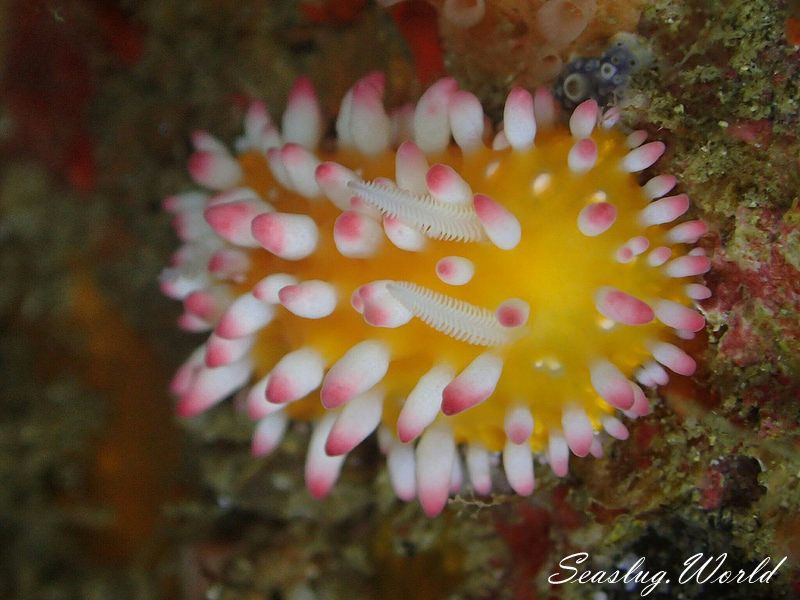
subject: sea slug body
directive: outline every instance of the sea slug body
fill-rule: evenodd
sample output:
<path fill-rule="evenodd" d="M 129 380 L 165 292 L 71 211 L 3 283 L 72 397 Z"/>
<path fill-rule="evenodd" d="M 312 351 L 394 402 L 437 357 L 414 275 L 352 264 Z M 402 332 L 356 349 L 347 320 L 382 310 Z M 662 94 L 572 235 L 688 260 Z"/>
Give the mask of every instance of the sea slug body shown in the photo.
<path fill-rule="evenodd" d="M 662 142 L 646 142 L 644 132 L 623 133 L 615 127 L 616 111 L 601 112 L 593 100 L 581 103 L 563 125 L 551 93 L 514 88 L 506 101 L 502 130 L 491 137 L 480 102 L 450 79 L 439 80 L 424 93 L 415 107 L 388 114 L 383 105 L 384 77 L 374 72 L 356 83 L 343 99 L 336 125 L 336 150 L 319 148 L 324 125 L 312 86 L 302 78 L 291 93 L 280 132 L 261 103 L 251 105 L 234 155 L 208 133 L 196 133 L 188 170 L 196 182 L 210 191 L 180 194 L 164 201 L 183 244 L 160 279 L 164 293 L 183 302 L 182 328 L 211 334 L 180 368 L 171 385 L 180 416 L 195 416 L 242 388 L 250 416 L 257 421 L 252 450 L 262 456 L 277 447 L 291 419 L 314 422 L 305 471 L 309 491 L 318 498 L 331 491 L 347 454 L 376 430 L 396 495 L 406 501 L 417 498 L 428 515 L 440 513 L 451 494 L 463 489 L 486 495 L 492 491 L 492 465 L 502 466 L 509 487 L 524 496 L 534 491 L 534 456 L 544 457 L 558 477 L 567 474 L 569 454 L 601 456 L 603 436 L 625 439 L 629 433 L 619 417 L 636 418 L 650 412 L 642 386 L 664 385 L 670 372 L 693 374 L 696 362 L 673 342 L 704 328 L 704 318 L 691 306 L 711 293 L 697 280 L 711 262 L 694 244 L 707 230 L 701 221 L 682 219 L 690 206 L 686 194 L 673 193 L 675 177 L 659 174 L 640 187 L 637 174 L 653 165 L 665 151 Z"/>

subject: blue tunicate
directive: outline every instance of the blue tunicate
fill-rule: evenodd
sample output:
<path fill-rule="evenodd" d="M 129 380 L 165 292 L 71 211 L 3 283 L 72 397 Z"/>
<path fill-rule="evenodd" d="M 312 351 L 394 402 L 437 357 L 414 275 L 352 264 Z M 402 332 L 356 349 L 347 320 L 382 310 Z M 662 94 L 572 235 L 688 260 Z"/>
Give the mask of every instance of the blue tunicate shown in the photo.
<path fill-rule="evenodd" d="M 591 98 L 595 99 L 602 108 L 617 103 L 630 79 L 630 75 L 642 67 L 644 51 L 635 36 L 621 36 L 598 57 L 578 57 L 566 64 L 554 86 L 554 95 L 567 110 L 571 110 L 584 101 Z"/>

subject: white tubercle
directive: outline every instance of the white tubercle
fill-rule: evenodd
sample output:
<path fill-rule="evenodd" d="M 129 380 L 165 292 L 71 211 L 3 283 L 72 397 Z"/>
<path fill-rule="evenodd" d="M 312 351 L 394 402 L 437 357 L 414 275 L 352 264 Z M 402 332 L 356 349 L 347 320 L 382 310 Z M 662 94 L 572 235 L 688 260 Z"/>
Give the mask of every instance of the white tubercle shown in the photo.
<path fill-rule="evenodd" d="M 275 273 L 264 278 L 255 285 L 252 291 L 253 296 L 264 303 L 271 304 L 279 304 L 280 300 L 278 294 L 283 287 L 296 284 L 298 281 L 294 276 L 282 273 Z"/>
<path fill-rule="evenodd" d="M 183 330 L 192 333 L 202 333 L 207 332 L 213 329 L 213 325 L 190 313 L 185 312 L 180 315 L 176 321 L 177 326 Z"/>
<path fill-rule="evenodd" d="M 629 437 L 629 432 L 625 425 L 617 418 L 610 416 L 602 416 L 601 421 L 604 430 L 613 438 L 624 441 Z"/>
<path fill-rule="evenodd" d="M 568 154 L 568 166 L 571 171 L 578 174 L 586 173 L 594 167 L 598 158 L 598 148 L 596 143 L 590 138 L 586 138 L 578 141 L 573 145 Z"/>
<path fill-rule="evenodd" d="M 371 340 L 366 340 L 354 346 L 330 368 L 323 381 L 320 394 L 323 405 L 327 408 L 335 408 L 344 404 L 357 395 L 369 389 L 382 380 L 388 369 L 391 355 L 388 347 L 382 342 Z"/>
<path fill-rule="evenodd" d="M 255 191 L 248 187 L 241 186 L 228 189 L 217 193 L 210 197 L 207 202 L 206 207 L 209 207 L 221 204 L 244 200 L 259 200 L 263 202 L 260 197 Z"/>
<path fill-rule="evenodd" d="M 593 439 L 594 431 L 590 421 L 584 409 L 576 405 L 569 405 L 562 411 L 562 427 L 565 438 L 570 449 L 576 456 L 583 457 L 589 454 L 590 449 Z"/>
<path fill-rule="evenodd" d="M 283 160 L 280 148 L 275 147 L 269 149 L 266 153 L 266 157 L 271 174 L 273 175 L 280 185 L 289 190 L 293 189 L 293 184 Z"/>
<path fill-rule="evenodd" d="M 631 419 L 635 419 L 650 414 L 651 410 L 650 404 L 641 388 L 637 385 L 632 383 L 631 385 L 634 392 L 634 402 L 630 409 L 622 412 L 625 416 Z"/>
<path fill-rule="evenodd" d="M 281 149 L 281 157 L 294 190 L 306 198 L 317 198 L 320 194 L 320 189 L 315 177 L 316 170 L 320 162 L 313 153 L 301 145 L 289 143 Z"/>
<path fill-rule="evenodd" d="M 196 369 L 194 377 L 188 387 L 181 395 L 176 408 L 178 415 L 182 417 L 191 417 L 201 413 L 210 408 L 244 385 L 250 377 L 252 370 L 252 363 L 248 356 L 241 360 L 216 368 L 201 367 Z"/>
<path fill-rule="evenodd" d="M 354 144 L 359 151 L 368 156 L 380 154 L 388 148 L 391 136 L 391 121 L 384 108 L 382 100 L 383 92 L 383 84 L 376 85 L 374 79 L 364 78 L 354 85 L 352 99 L 352 113 L 350 124 Z"/>
<path fill-rule="evenodd" d="M 449 105 L 451 97 L 459 89 L 455 80 L 451 78 L 444 78 L 431 85 L 417 103 L 414 116 L 414 126 L 415 140 L 420 149 L 427 154 L 433 154 L 443 151 L 449 144 L 451 132 L 449 120 Z"/>
<path fill-rule="evenodd" d="M 503 327 L 512 328 L 520 327 L 526 324 L 530 315 L 530 305 L 521 299 L 513 298 L 505 301 L 498 307 L 495 313 L 497 320 Z"/>
<path fill-rule="evenodd" d="M 326 442 L 325 450 L 328 455 L 333 456 L 347 454 L 371 434 L 379 425 L 382 413 L 384 393 L 380 388 L 373 388 L 351 399 L 339 413 Z"/>
<path fill-rule="evenodd" d="M 351 148 L 355 145 L 351 129 L 353 96 L 353 90 L 351 87 L 345 94 L 340 105 L 335 125 L 337 142 L 340 148 Z"/>
<path fill-rule="evenodd" d="M 332 201 L 335 206 L 341 210 L 349 210 L 351 206 L 351 199 L 353 195 L 353 191 L 347 186 L 349 182 L 358 180 L 358 177 L 349 169 L 335 162 L 323 162 L 316 167 L 315 178 L 317 183 L 323 193 Z"/>
<path fill-rule="evenodd" d="M 635 130 L 627 136 L 626 141 L 626 146 L 631 149 L 637 148 L 643 144 L 646 140 L 648 136 L 646 130 Z"/>
<path fill-rule="evenodd" d="M 248 254 L 236 248 L 228 248 L 218 249 L 209 259 L 207 265 L 208 271 L 220 280 L 232 280 L 238 282 L 242 281 L 250 267 L 250 258 Z"/>
<path fill-rule="evenodd" d="M 605 129 L 611 129 L 621 120 L 621 108 L 618 106 L 613 106 L 603 110 L 599 119 L 600 125 Z"/>
<path fill-rule="evenodd" d="M 647 197 L 652 200 L 666 196 L 675 186 L 677 182 L 677 178 L 674 175 L 663 174 L 652 177 L 643 187 L 644 191 Z"/>
<path fill-rule="evenodd" d="M 244 141 L 242 137 L 237 142 L 236 149 L 240 152 L 245 152 L 252 149 L 260 152 L 265 155 L 270 149 L 279 147 L 283 145 L 284 141 L 280 133 L 274 125 L 269 125 L 262 130 L 259 134 L 248 141 Z"/>
<path fill-rule="evenodd" d="M 405 141 L 397 148 L 395 159 L 395 177 L 398 187 L 409 191 L 414 194 L 423 194 L 427 193 L 426 175 L 429 169 L 428 163 L 424 154 L 417 145 L 410 141 Z"/>
<path fill-rule="evenodd" d="M 162 203 L 162 208 L 166 211 L 172 214 L 178 214 L 186 212 L 196 212 L 201 211 L 207 206 L 210 196 L 208 193 L 199 191 L 190 191 L 165 197 Z"/>
<path fill-rule="evenodd" d="M 456 143 L 465 153 L 483 146 L 484 114 L 482 106 L 477 97 L 467 91 L 459 90 L 452 94 L 449 104 L 449 120 L 453 137 Z"/>
<path fill-rule="evenodd" d="M 265 394 L 270 378 L 270 374 L 267 374 L 250 387 L 247 393 L 245 401 L 247 413 L 250 419 L 258 421 L 269 415 L 282 410 L 283 405 L 271 403 L 266 398 Z"/>
<path fill-rule="evenodd" d="M 698 312 L 679 303 L 667 300 L 660 300 L 655 303 L 654 308 L 656 317 L 664 324 L 675 329 L 696 332 L 704 328 L 705 324 L 705 319 Z"/>
<path fill-rule="evenodd" d="M 621 165 L 624 171 L 632 173 L 642 171 L 653 165 L 663 154 L 666 147 L 664 143 L 659 141 L 656 141 L 647 143 L 632 150 L 623 158 Z"/>
<path fill-rule="evenodd" d="M 611 405 L 622 410 L 629 409 L 633 402 L 633 394 L 629 382 L 618 368 L 607 360 L 598 360 L 590 366 L 591 383 L 597 393 Z"/>
<path fill-rule="evenodd" d="M 547 457 L 552 471 L 558 477 L 564 477 L 568 474 L 569 448 L 563 434 L 559 432 L 551 432 L 549 436 L 547 453 Z"/>
<path fill-rule="evenodd" d="M 390 478 L 390 482 L 394 491 L 398 498 L 405 502 L 413 500 L 416 496 L 416 467 L 415 450 L 412 445 L 402 444 L 396 442 L 390 446 L 387 458 L 387 465 Z"/>
<path fill-rule="evenodd" d="M 258 247 L 258 243 L 253 237 L 251 231 L 251 222 L 256 216 L 273 211 L 272 207 L 259 198 L 250 188 L 237 188 L 235 197 L 228 192 L 221 194 L 214 199 L 204 211 L 204 219 L 218 235 L 234 245 L 251 248 Z"/>
<path fill-rule="evenodd" d="M 647 264 L 653 267 L 661 266 L 669 260 L 672 254 L 671 248 L 664 246 L 660 246 L 651 250 L 647 257 Z"/>
<path fill-rule="evenodd" d="M 696 367 L 696 361 L 677 346 L 664 342 L 657 342 L 652 344 L 650 348 L 654 357 L 657 361 L 677 374 L 688 376 L 694 374 Z"/>
<path fill-rule="evenodd" d="M 481 194 L 476 194 L 473 199 L 476 214 L 490 240 L 499 248 L 506 250 L 511 250 L 519 244 L 522 235 L 520 222 L 511 212 L 488 196 Z"/>
<path fill-rule="evenodd" d="M 159 276 L 159 286 L 162 293 L 168 297 L 177 300 L 183 300 L 192 294 L 202 290 L 209 286 L 211 282 L 209 274 L 204 271 L 184 272 L 180 269 L 174 268 L 167 268 L 162 270 Z"/>
<path fill-rule="evenodd" d="M 690 202 L 687 194 L 679 194 L 681 195 L 667 197 L 656 200 L 651 203 L 639 213 L 639 220 L 640 224 L 646 227 L 670 222 L 676 219 L 682 215 L 688 210 Z"/>
<path fill-rule="evenodd" d="M 227 285 L 216 285 L 211 287 L 193 292 L 186 296 L 184 300 L 184 307 L 189 313 L 193 314 L 210 323 L 216 323 L 227 308 L 232 303 L 233 298 Z"/>
<path fill-rule="evenodd" d="M 357 293 L 360 300 L 360 308 L 359 312 L 363 315 L 366 322 L 376 327 L 393 328 L 399 327 L 409 322 L 414 315 L 388 292 L 386 286 L 389 280 L 378 280 L 362 286 L 358 288 Z"/>
<path fill-rule="evenodd" d="M 643 368 L 652 381 L 657 385 L 666 385 L 669 381 L 669 375 L 663 367 L 654 360 L 649 360 L 644 363 Z"/>
<path fill-rule="evenodd" d="M 533 145 L 536 134 L 536 121 L 534 115 L 534 103 L 533 98 L 527 90 L 515 86 L 510 92 L 505 103 L 503 129 L 509 144 L 516 150 L 526 150 Z"/>
<path fill-rule="evenodd" d="M 193 153 L 189 158 L 188 165 L 189 173 L 195 182 L 207 188 L 214 190 L 224 190 L 235 186 L 241 181 L 242 171 L 238 161 L 226 151 L 208 151 L 204 150 Z"/>
<path fill-rule="evenodd" d="M 282 213 L 268 213 L 260 215 L 253 220 L 251 226 L 252 235 L 262 247 L 279 257 L 288 260 L 299 260 L 308 256 L 316 249 L 319 237 L 318 229 L 313 219 L 306 215 Z"/>
<path fill-rule="evenodd" d="M 470 260 L 463 257 L 455 256 L 449 256 L 439 260 L 435 266 L 436 273 L 440 280 L 450 285 L 457 286 L 464 285 L 470 281 L 474 275 L 475 269 L 474 265 Z"/>
<path fill-rule="evenodd" d="M 711 297 L 712 293 L 710 289 L 704 285 L 700 284 L 688 284 L 685 289 L 686 295 L 690 298 L 697 301 L 706 299 Z"/>
<path fill-rule="evenodd" d="M 195 151 L 201 152 L 200 151 L 216 153 L 227 153 L 228 151 L 226 145 L 220 140 L 209 132 L 202 130 L 195 130 L 191 135 L 191 141 Z"/>
<path fill-rule="evenodd" d="M 481 403 L 488 399 L 494 391 L 502 373 L 503 359 L 493 353 L 485 352 L 476 358 L 452 381 L 445 388 L 442 393 L 442 412 L 449 416 L 460 413 Z"/>
<path fill-rule="evenodd" d="M 339 252 L 344 256 L 352 258 L 368 258 L 374 255 L 380 248 L 384 237 L 382 225 L 371 217 L 355 210 L 348 210 L 339 215 L 334 224 L 334 241 Z"/>
<path fill-rule="evenodd" d="M 616 207 L 612 204 L 607 202 L 594 202 L 584 207 L 579 213 L 577 221 L 577 227 L 582 234 L 589 237 L 593 237 L 601 234 L 608 230 L 616 221 L 617 213 Z"/>
<path fill-rule="evenodd" d="M 173 272 L 188 279 L 205 279 L 208 285 L 211 285 L 212 279 L 205 270 L 208 260 L 213 253 L 226 245 L 222 239 L 212 234 L 205 236 L 201 239 L 183 243 L 171 256 L 166 271 Z"/>
<path fill-rule="evenodd" d="M 615 260 L 621 264 L 625 264 L 629 263 L 633 261 L 634 257 L 633 253 L 630 248 L 626 243 L 618 249 L 615 254 Z"/>
<path fill-rule="evenodd" d="M 232 339 L 223 338 L 213 333 L 207 339 L 205 361 L 207 366 L 211 368 L 219 367 L 230 364 L 239 360 L 249 353 L 255 341 L 255 337 L 253 335 Z"/>
<path fill-rule="evenodd" d="M 309 347 L 302 347 L 283 356 L 274 367 L 264 391 L 265 399 L 274 404 L 280 405 L 296 401 L 306 396 L 319 387 L 323 379 L 325 366 L 325 360 L 317 351 Z"/>
<path fill-rule="evenodd" d="M 441 406 L 443 389 L 454 379 L 455 372 L 448 365 L 437 365 L 422 376 L 405 401 L 397 421 L 397 433 L 401 442 L 406 443 L 416 439 L 434 420 Z"/>
<path fill-rule="evenodd" d="M 225 311 L 217 325 L 215 331 L 220 337 L 232 339 L 251 335 L 269 324 L 275 315 L 275 310 L 273 306 L 258 299 L 251 293 L 247 293 L 238 297 Z"/>
<path fill-rule="evenodd" d="M 336 289 L 333 285 L 321 280 L 309 280 L 296 284 L 283 287 L 278 294 L 280 302 L 286 309 L 298 316 L 310 319 L 318 319 L 328 316 L 335 310 L 338 299 Z"/>
<path fill-rule="evenodd" d="M 594 434 L 592 442 L 590 449 L 590 453 L 593 457 L 598 459 L 603 458 L 604 452 L 603 445 L 599 434 Z"/>
<path fill-rule="evenodd" d="M 649 239 L 643 236 L 636 236 L 630 239 L 629 239 L 626 245 L 630 250 L 633 256 L 638 256 L 644 253 L 649 247 L 650 243 Z"/>
<path fill-rule="evenodd" d="M 468 183 L 451 167 L 441 164 L 434 164 L 426 174 L 426 185 L 432 197 L 436 200 L 443 203 L 449 203 L 460 204 L 468 202 L 472 199 L 472 191 Z"/>
<path fill-rule="evenodd" d="M 253 434 L 251 450 L 253 456 L 258 457 L 268 456 L 279 445 L 283 438 L 288 424 L 288 416 L 282 411 L 277 411 L 266 416 L 259 421 Z"/>
<path fill-rule="evenodd" d="M 687 243 L 692 244 L 696 242 L 704 235 L 708 232 L 708 227 L 702 220 L 694 220 L 679 224 L 672 228 L 667 234 L 667 240 L 672 243 Z"/>
<path fill-rule="evenodd" d="M 649 360 L 642 365 L 640 369 L 636 373 L 636 380 L 644 386 L 652 388 L 661 385 L 666 385 L 669 380 L 669 376 L 662 366 L 653 360 Z"/>
<path fill-rule="evenodd" d="M 360 314 L 363 314 L 364 308 L 364 304 L 359 292 L 358 288 L 351 293 L 350 300 L 351 307 Z"/>
<path fill-rule="evenodd" d="M 665 271 L 668 276 L 674 278 L 679 278 L 699 275 L 707 272 L 711 266 L 711 262 L 708 257 L 700 255 L 686 255 L 674 259 L 665 266 Z"/>
<path fill-rule="evenodd" d="M 519 405 L 508 409 L 505 416 L 504 423 L 504 430 L 508 439 L 515 444 L 522 444 L 527 441 L 533 431 L 534 423 L 533 417 L 529 409 L 523 405 Z"/>
<path fill-rule="evenodd" d="M 505 131 L 501 130 L 502 131 L 497 132 L 492 141 L 491 148 L 496 151 L 500 151 L 505 150 L 511 147 L 511 146 L 506 136 Z"/>
<path fill-rule="evenodd" d="M 179 212 L 173 217 L 172 222 L 173 227 L 180 240 L 184 242 L 193 242 L 198 241 L 212 233 L 211 228 L 205 220 L 202 211 L 186 211 Z"/>
<path fill-rule="evenodd" d="M 245 152 L 251 150 L 266 151 L 267 131 L 274 131 L 274 129 L 271 117 L 264 103 L 260 101 L 252 101 L 248 107 L 244 119 L 244 133 L 243 137 L 237 140 L 236 150 L 240 152 Z"/>
<path fill-rule="evenodd" d="M 654 388 L 657 385 L 650 375 L 644 367 L 641 367 L 634 372 L 634 377 L 637 382 L 646 387 Z"/>
<path fill-rule="evenodd" d="M 327 412 L 315 426 L 309 444 L 305 467 L 305 478 L 307 487 L 313 497 L 320 499 L 328 494 L 338 478 L 345 456 L 329 456 L 324 449 L 330 432 L 337 417 L 337 413 Z"/>
<path fill-rule="evenodd" d="M 449 494 L 450 481 L 453 468 L 453 463 L 456 458 L 456 448 L 452 431 L 445 423 L 439 423 L 427 429 L 416 446 L 416 475 L 418 495 L 424 512 L 430 517 L 438 515 L 443 509 L 447 501 Z"/>
<path fill-rule="evenodd" d="M 310 80 L 306 77 L 300 77 L 295 82 L 289 96 L 286 109 L 283 115 L 282 124 L 282 131 L 284 139 L 288 142 L 298 144 L 310 150 L 316 149 L 322 134 L 322 115 L 314 88 Z"/>
<path fill-rule="evenodd" d="M 468 474 L 472 487 L 476 494 L 481 495 L 487 495 L 491 492 L 492 486 L 489 453 L 484 447 L 477 443 L 472 443 L 467 446 L 466 453 L 466 462 Z"/>
<path fill-rule="evenodd" d="M 452 465 L 450 481 L 449 492 L 452 495 L 460 493 L 464 482 L 464 472 L 459 451 L 457 451 Z"/>
<path fill-rule="evenodd" d="M 179 271 L 183 276 L 201 278 L 208 275 L 204 272 L 204 268 L 209 258 L 216 250 L 225 246 L 224 241 L 214 235 L 205 235 L 200 239 L 186 242 L 180 245 L 178 249 L 170 256 L 168 271 Z"/>
<path fill-rule="evenodd" d="M 406 224 L 398 217 L 384 216 L 383 221 L 384 232 L 389 240 L 397 247 L 403 250 L 414 252 L 422 251 L 426 245 L 426 238 L 421 232 Z"/>
<path fill-rule="evenodd" d="M 535 485 L 533 466 L 532 453 L 526 441 L 521 444 L 515 444 L 509 438 L 506 442 L 503 452 L 503 467 L 509 484 L 515 492 L 521 496 L 528 496 L 533 492 Z"/>
<path fill-rule="evenodd" d="M 169 392 L 175 396 L 181 396 L 189 390 L 200 369 L 203 368 L 205 359 L 206 345 L 202 344 L 192 352 L 188 358 L 182 363 L 175 373 L 169 384 Z"/>
<path fill-rule="evenodd" d="M 575 139 L 579 140 L 590 137 L 593 130 L 597 123 L 599 112 L 597 101 L 590 99 L 584 101 L 574 109 L 569 121 L 569 126 L 571 134 Z"/>
<path fill-rule="evenodd" d="M 654 315 L 653 311 L 649 305 L 643 301 L 613 287 L 605 286 L 598 289 L 595 294 L 595 306 L 600 313 L 611 320 L 628 325 L 642 325 L 653 321 Z"/>
<path fill-rule="evenodd" d="M 545 87 L 540 87 L 535 90 L 533 99 L 534 101 L 534 114 L 538 129 L 545 130 L 552 128 L 557 119 L 558 113 L 558 106 L 551 92 Z"/>

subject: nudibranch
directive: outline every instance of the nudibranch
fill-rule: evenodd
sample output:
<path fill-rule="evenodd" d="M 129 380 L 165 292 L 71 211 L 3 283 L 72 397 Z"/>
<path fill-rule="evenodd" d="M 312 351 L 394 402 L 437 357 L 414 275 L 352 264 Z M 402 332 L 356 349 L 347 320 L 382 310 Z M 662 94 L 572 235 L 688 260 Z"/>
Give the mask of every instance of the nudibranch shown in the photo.
<path fill-rule="evenodd" d="M 184 302 L 179 324 L 188 331 L 212 333 L 180 368 L 171 385 L 181 417 L 198 414 L 238 391 L 256 425 L 252 452 L 262 456 L 276 447 L 291 420 L 313 422 L 305 474 L 310 493 L 320 498 L 332 489 L 347 454 L 376 430 L 396 496 L 407 501 L 417 497 L 428 516 L 441 512 L 450 495 L 464 489 L 488 495 L 502 466 L 507 482 L 494 483 L 525 496 L 534 490 L 534 457 L 548 463 L 557 477 L 567 474 L 569 454 L 601 456 L 605 437 L 625 439 L 629 434 L 620 417 L 637 418 L 651 409 L 642 388 L 666 384 L 668 371 L 691 376 L 696 362 L 674 342 L 704 328 L 704 318 L 692 305 L 711 293 L 697 278 L 709 269 L 710 259 L 694 244 L 708 230 L 702 221 L 683 218 L 689 207 L 688 195 L 674 192 L 676 177 L 659 174 L 640 186 L 639 176 L 659 159 L 666 147 L 640 131 L 625 134 L 616 125 L 618 110 L 600 111 L 593 99 L 581 103 L 563 123 L 549 91 L 514 88 L 507 97 L 501 129 L 493 135 L 478 99 L 447 77 L 431 86 L 415 105 L 387 113 L 383 104 L 384 76 L 374 72 L 356 83 L 343 99 L 337 120 L 335 145 L 319 145 L 325 127 L 312 85 L 304 78 L 293 87 L 279 132 L 262 103 L 251 104 L 234 154 L 207 132 L 194 133 L 189 172 L 208 191 L 179 194 L 164 201 L 183 244 L 160 279 L 163 292 Z"/>

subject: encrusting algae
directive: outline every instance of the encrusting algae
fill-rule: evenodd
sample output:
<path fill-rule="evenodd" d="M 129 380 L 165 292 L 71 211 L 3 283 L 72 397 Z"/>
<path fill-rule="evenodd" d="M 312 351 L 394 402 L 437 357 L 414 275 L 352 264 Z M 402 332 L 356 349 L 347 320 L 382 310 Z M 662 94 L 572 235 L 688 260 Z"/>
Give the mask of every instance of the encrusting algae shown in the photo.
<path fill-rule="evenodd" d="M 508 484 L 521 495 L 534 489 L 533 454 L 544 456 L 557 476 L 567 475 L 569 454 L 601 456 L 603 435 L 625 440 L 628 434 L 617 413 L 634 419 L 650 412 L 642 387 L 667 383 L 667 369 L 685 376 L 694 373 L 695 361 L 672 342 L 704 328 L 704 318 L 689 306 L 711 293 L 695 279 L 709 268 L 710 260 L 693 244 L 708 230 L 701 221 L 680 221 L 690 206 L 686 194 L 672 194 L 676 178 L 659 174 L 640 187 L 637 175 L 654 164 L 666 149 L 661 142 L 647 142 L 643 131 L 626 134 L 615 127 L 618 111 L 601 112 L 593 99 L 579 104 L 564 127 L 550 92 L 513 89 L 506 101 L 503 128 L 492 140 L 478 99 L 446 78 L 429 87 L 416 105 L 387 114 L 383 107 L 384 76 L 374 72 L 356 83 L 341 102 L 335 150 L 319 149 L 324 123 L 310 82 L 301 78 L 291 94 L 280 134 L 261 103 L 251 105 L 235 157 L 209 133 L 196 132 L 189 168 L 195 181 L 216 193 L 190 192 L 165 200 L 183 244 L 161 279 L 163 292 L 185 303 L 180 325 L 189 331 L 214 331 L 181 368 L 172 383 L 181 416 L 197 415 L 257 378 L 245 396 L 250 416 L 258 421 L 253 443 L 254 454 L 265 455 L 278 445 L 290 419 L 315 421 L 306 466 L 306 481 L 313 496 L 324 497 L 335 483 L 346 455 L 377 428 L 395 492 L 404 501 L 418 497 L 427 515 L 440 513 L 450 494 L 469 486 L 477 494 L 491 493 L 491 466 L 501 458 Z"/>

